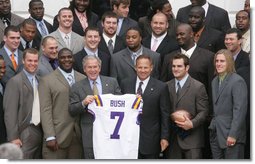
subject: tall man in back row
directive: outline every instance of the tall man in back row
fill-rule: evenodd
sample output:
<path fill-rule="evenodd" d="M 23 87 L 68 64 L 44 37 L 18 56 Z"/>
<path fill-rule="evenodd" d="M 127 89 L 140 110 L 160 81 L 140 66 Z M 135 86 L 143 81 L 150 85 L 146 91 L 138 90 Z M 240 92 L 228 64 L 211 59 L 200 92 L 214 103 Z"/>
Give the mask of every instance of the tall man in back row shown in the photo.
<path fill-rule="evenodd" d="M 168 89 L 166 84 L 152 77 L 151 76 L 152 70 L 154 69 L 152 59 L 147 55 L 140 55 L 136 61 L 136 70 L 137 76 L 133 77 L 128 77 L 121 82 L 121 87 L 122 93 L 127 94 L 125 93 L 136 94 L 142 96 L 143 102 L 143 113 L 141 117 L 139 147 L 138 159 L 155 159 L 159 158 L 159 153 L 164 151 L 168 147 L 169 131 L 169 125 L 170 107 L 171 109 L 169 94 Z"/>

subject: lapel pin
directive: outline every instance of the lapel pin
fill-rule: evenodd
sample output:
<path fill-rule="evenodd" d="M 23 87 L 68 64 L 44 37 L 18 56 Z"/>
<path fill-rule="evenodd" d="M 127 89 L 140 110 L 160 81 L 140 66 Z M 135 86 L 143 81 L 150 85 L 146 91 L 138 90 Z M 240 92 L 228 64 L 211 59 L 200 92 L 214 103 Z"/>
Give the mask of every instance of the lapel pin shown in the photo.
<path fill-rule="evenodd" d="M 151 92 L 152 91 L 155 89 L 151 88 Z"/>
<path fill-rule="evenodd" d="M 108 84 L 105 85 L 108 87 Z"/>

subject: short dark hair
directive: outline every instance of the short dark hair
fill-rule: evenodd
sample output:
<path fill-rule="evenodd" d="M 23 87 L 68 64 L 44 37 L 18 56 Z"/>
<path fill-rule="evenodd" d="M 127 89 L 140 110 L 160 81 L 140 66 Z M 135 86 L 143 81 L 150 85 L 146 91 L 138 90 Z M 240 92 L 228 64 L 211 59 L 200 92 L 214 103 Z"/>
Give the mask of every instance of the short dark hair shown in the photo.
<path fill-rule="evenodd" d="M 100 36 L 100 31 L 98 27 L 90 26 L 89 26 L 85 29 L 84 34 L 84 36 L 86 36 L 88 31 L 97 31 L 99 34 Z"/>
<path fill-rule="evenodd" d="M 9 32 L 20 32 L 20 30 L 18 26 L 11 25 L 7 27 L 6 27 L 4 31 L 4 36 L 8 36 Z"/>
<path fill-rule="evenodd" d="M 236 15 L 236 17 L 238 13 L 239 14 L 241 12 L 246 12 L 248 15 L 249 20 L 250 18 L 250 13 L 245 10 L 241 10 L 237 12 Z"/>
<path fill-rule="evenodd" d="M 28 53 L 33 54 L 34 54 L 38 55 L 39 58 L 39 53 L 38 50 L 37 50 L 34 48 L 30 48 L 26 49 L 23 53 L 23 60 L 25 60 L 26 56 Z"/>
<path fill-rule="evenodd" d="M 173 61 L 174 60 L 179 59 L 183 59 L 184 63 L 184 65 L 185 67 L 189 65 L 189 58 L 185 55 L 181 53 L 178 53 L 174 55 L 172 59 L 170 59 L 171 65 Z"/>
<path fill-rule="evenodd" d="M 71 50 L 65 47 L 61 49 L 58 53 L 58 59 L 62 54 L 66 53 L 70 53 L 73 57 L 73 54 Z"/>
<path fill-rule="evenodd" d="M 237 35 L 238 40 L 242 39 L 242 34 L 240 30 L 236 28 L 231 28 L 226 31 L 226 35 L 229 34 L 236 33 Z"/>
<path fill-rule="evenodd" d="M 125 33 L 127 34 L 128 31 L 133 30 L 137 31 L 142 38 L 142 32 L 140 28 L 136 26 L 128 28 L 127 32 Z"/>
<path fill-rule="evenodd" d="M 52 36 L 47 36 L 43 38 L 41 44 L 43 47 L 49 39 L 52 39 L 57 40 Z"/>
<path fill-rule="evenodd" d="M 41 0 L 31 0 L 29 3 L 29 9 L 31 9 L 32 8 L 32 4 L 36 2 L 41 2 L 43 5 L 43 1 Z"/>
<path fill-rule="evenodd" d="M 22 27 L 23 27 L 28 24 L 29 25 L 31 25 L 36 26 L 36 22 L 32 19 L 30 18 L 25 19 L 22 23 L 21 26 Z"/>
<path fill-rule="evenodd" d="M 118 7 L 119 7 L 119 6 L 121 3 L 125 5 L 130 5 L 130 0 L 112 0 L 110 1 L 111 3 L 112 10 L 114 5 Z"/>
<path fill-rule="evenodd" d="M 102 16 L 101 21 L 104 22 L 105 20 L 105 18 L 116 18 L 118 23 L 118 17 L 116 13 L 112 11 L 106 11 Z"/>
<path fill-rule="evenodd" d="M 71 9 L 67 7 L 64 7 L 59 10 L 57 15 L 58 15 L 59 18 L 61 12 L 65 10 L 71 11 L 73 15 L 73 13 Z"/>
<path fill-rule="evenodd" d="M 149 60 L 151 66 L 152 64 L 153 66 L 153 62 L 150 56 L 146 54 L 141 54 L 143 55 L 139 55 L 136 59 L 136 64 L 138 60 L 145 59 Z"/>

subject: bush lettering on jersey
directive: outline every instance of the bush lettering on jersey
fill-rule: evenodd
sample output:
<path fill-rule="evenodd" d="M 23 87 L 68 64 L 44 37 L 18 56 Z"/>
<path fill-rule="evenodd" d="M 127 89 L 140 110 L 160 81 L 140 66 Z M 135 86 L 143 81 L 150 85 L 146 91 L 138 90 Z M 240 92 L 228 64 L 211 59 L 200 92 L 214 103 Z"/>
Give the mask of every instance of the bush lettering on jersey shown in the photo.
<path fill-rule="evenodd" d="M 111 100 L 110 102 L 110 106 L 113 107 L 125 107 L 125 101 L 119 100 Z"/>

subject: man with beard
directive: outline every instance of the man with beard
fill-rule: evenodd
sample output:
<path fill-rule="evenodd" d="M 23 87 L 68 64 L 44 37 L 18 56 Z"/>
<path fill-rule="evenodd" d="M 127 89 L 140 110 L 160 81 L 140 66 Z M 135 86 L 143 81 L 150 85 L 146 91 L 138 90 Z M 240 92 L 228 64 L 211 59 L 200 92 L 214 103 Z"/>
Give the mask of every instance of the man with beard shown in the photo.
<path fill-rule="evenodd" d="M 190 24 L 193 30 L 194 34 L 194 39 L 197 44 L 199 47 L 207 49 L 215 53 L 219 50 L 225 48 L 224 43 L 224 35 L 222 32 L 212 28 L 205 25 L 205 13 L 204 9 L 200 6 L 195 6 L 190 10 L 189 15 L 188 24 Z"/>
<path fill-rule="evenodd" d="M 136 76 L 136 72 L 135 68 L 136 58 L 141 55 L 144 54 L 149 55 L 153 63 L 153 70 L 151 76 L 158 79 L 159 78 L 160 58 L 160 54 L 150 50 L 142 45 L 141 42 L 142 38 L 140 29 L 137 27 L 133 27 L 129 29 L 128 30 L 126 34 L 126 42 L 127 48 L 124 49 L 112 55 L 112 57 L 110 67 L 110 76 L 118 79 L 116 80 L 120 83 L 124 78 Z"/>
<path fill-rule="evenodd" d="M 59 67 L 54 71 L 48 75 L 43 77 L 39 84 L 39 88 L 41 115 L 41 122 L 43 130 L 44 138 L 43 143 L 42 154 L 44 159 L 82 159 L 82 150 L 81 135 L 78 117 L 71 117 L 68 111 L 69 109 L 69 91 L 71 86 L 76 82 L 82 80 L 85 76 L 73 70 L 72 66 L 74 61 L 72 52 L 68 48 L 64 48 L 60 50 L 58 55 Z"/>
<path fill-rule="evenodd" d="M 125 43 L 121 37 L 117 35 L 116 34 L 118 22 L 118 18 L 117 14 L 111 11 L 108 11 L 103 14 L 101 22 L 100 22 L 103 28 L 103 32 L 101 38 L 101 40 L 99 44 L 99 49 L 105 52 L 110 55 L 119 51 L 125 48 L 126 47 Z"/>
<path fill-rule="evenodd" d="M 30 18 L 32 18 L 36 23 L 36 33 L 35 38 L 34 40 L 39 43 L 41 42 L 42 37 L 46 36 L 47 35 L 52 32 L 53 32 L 53 28 L 51 24 L 44 19 L 43 20 L 44 14 L 44 5 L 42 0 L 31 0 L 29 3 L 29 8 L 28 10 L 30 14 Z"/>
<path fill-rule="evenodd" d="M 0 44 L 3 40 L 4 34 L 4 29 L 9 26 L 12 25 L 16 26 L 22 23 L 24 19 L 24 18 L 21 17 L 17 15 L 12 13 L 11 10 L 11 5 L 10 0 L 0 0 L 0 20 L 1 18 L 0 23 Z"/>
<path fill-rule="evenodd" d="M 184 23 L 188 23 L 189 15 L 189 13 L 192 7 L 196 6 L 200 6 L 204 8 L 205 12 L 205 16 L 206 20 L 205 21 L 205 25 L 216 29 L 224 33 L 231 27 L 227 11 L 223 9 L 211 4 L 206 1 L 208 0 L 190 0 L 191 4 L 178 10 L 176 19 L 181 22 Z"/>
<path fill-rule="evenodd" d="M 90 1 L 92 0 L 72 0 L 70 3 L 69 9 L 72 11 L 74 21 L 73 22 L 72 26 L 72 30 L 76 33 L 82 36 L 84 36 L 84 32 L 87 27 L 90 26 L 96 26 L 99 18 L 98 17 L 95 13 L 91 11 L 90 5 Z M 59 23 L 57 18 L 58 16 L 57 14 L 54 18 L 54 19 L 53 27 L 55 31 L 59 26 Z M 75 53 L 74 51 L 73 53 Z"/>
<path fill-rule="evenodd" d="M 59 24 L 58 29 L 49 35 L 50 36 L 52 36 L 57 40 L 58 44 L 58 50 L 59 50 L 65 47 L 66 48 L 70 49 L 73 53 L 74 54 L 78 52 L 82 49 L 83 45 L 83 38 L 79 35 L 76 33 L 72 31 L 72 26 L 74 22 L 74 18 L 71 9 L 65 7 L 61 9 L 60 9 L 58 13 L 57 17 Z M 84 31 L 83 34 L 84 36 Z"/>
<path fill-rule="evenodd" d="M 242 50 L 248 53 L 250 53 L 250 15 L 247 11 L 243 10 L 239 11 L 236 15 L 236 19 L 235 21 L 237 29 L 239 29 L 241 31 L 242 35 L 242 45 L 241 43 Z"/>

